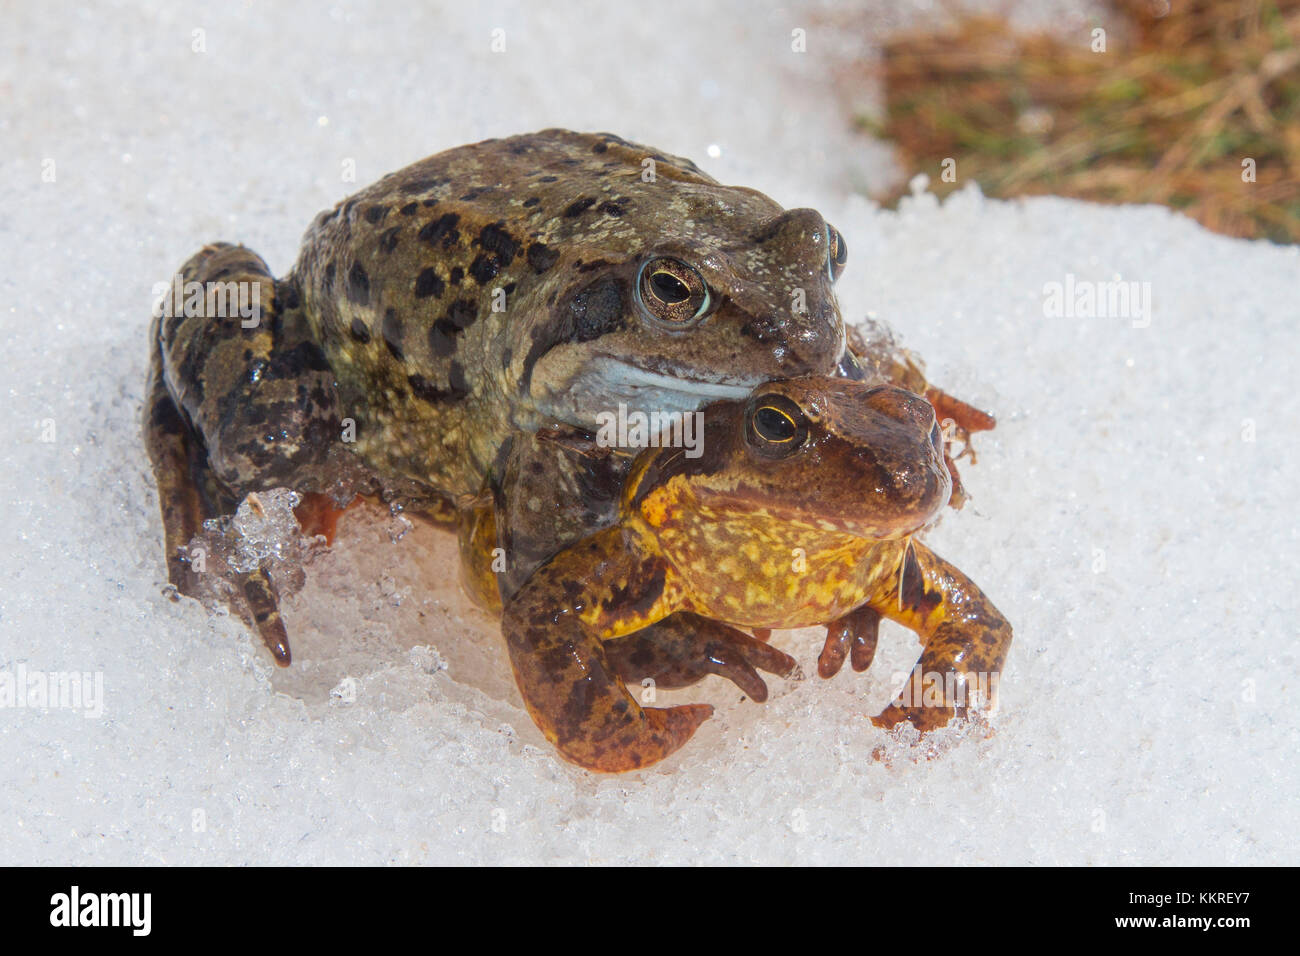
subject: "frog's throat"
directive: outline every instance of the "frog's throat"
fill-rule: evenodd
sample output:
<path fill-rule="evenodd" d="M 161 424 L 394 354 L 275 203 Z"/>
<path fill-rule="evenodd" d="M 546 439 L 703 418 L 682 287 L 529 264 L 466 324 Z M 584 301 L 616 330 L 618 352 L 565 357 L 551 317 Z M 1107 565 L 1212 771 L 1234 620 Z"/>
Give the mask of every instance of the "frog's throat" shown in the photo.
<path fill-rule="evenodd" d="M 570 379 L 565 387 L 549 389 L 537 398 L 537 406 L 544 416 L 593 428 L 600 413 L 617 414 L 621 403 L 628 412 L 639 411 L 648 414 L 694 412 L 715 401 L 726 399 L 744 399 L 763 378 L 734 375 L 727 381 L 693 377 L 688 369 L 677 375 L 655 372 L 612 358 L 603 356 L 585 363 L 579 374 Z"/>
<path fill-rule="evenodd" d="M 612 390 L 637 395 L 667 393 L 692 402 L 692 408 L 721 399 L 737 399 L 747 397 L 752 389 L 762 382 L 762 377 L 737 375 L 729 382 L 654 372 L 620 360 L 605 358 L 593 363 L 595 372 L 611 386 Z"/>

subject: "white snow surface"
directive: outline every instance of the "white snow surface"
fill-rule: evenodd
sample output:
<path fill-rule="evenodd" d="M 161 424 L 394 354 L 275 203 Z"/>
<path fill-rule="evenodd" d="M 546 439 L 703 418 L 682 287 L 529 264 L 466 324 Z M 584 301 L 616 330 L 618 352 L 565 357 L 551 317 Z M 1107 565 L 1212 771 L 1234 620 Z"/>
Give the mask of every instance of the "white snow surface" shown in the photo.
<path fill-rule="evenodd" d="M 889 213 L 854 193 L 896 177 L 889 151 L 852 133 L 827 50 L 851 47 L 820 5 L 713 4 L 455 4 L 26 4 L 7 13 L 0 64 L 0 397 L 0 675 L 101 674 L 101 712 L 19 705 L 0 709 L 0 863 L 778 863 L 1297 864 L 1297 520 L 1295 514 L 1300 248 L 1222 238 L 1161 207 L 1106 207 L 1050 198 L 990 202 L 971 186 L 942 204 L 924 192 Z M 495 625 L 458 592 L 451 536 L 368 507 L 345 517 L 337 546 L 309 562 L 307 587 L 285 603 L 297 661 L 283 672 L 237 619 L 167 595 L 156 494 L 140 436 L 151 290 L 206 240 L 244 241 L 283 274 L 312 215 L 384 173 L 452 145 L 555 125 L 607 131 L 691 157 L 722 181 L 760 188 L 788 207 L 814 205 L 847 236 L 851 261 L 838 289 L 846 318 L 888 321 L 945 389 L 999 416 L 997 430 L 977 437 L 978 463 L 962 469 L 973 502 L 944 519 L 927 543 L 972 576 L 1017 629 L 992 722 L 944 731 L 920 747 L 869 725 L 917 656 L 910 634 L 888 627 L 871 672 L 816 678 L 817 632 L 778 632 L 773 639 L 801 660 L 807 679 L 771 682 L 772 699 L 759 706 L 716 677 L 672 698 L 714 702 L 719 712 L 680 753 L 652 770 L 618 777 L 591 776 L 556 758 L 520 706 Z M 1149 282 L 1151 319 L 1047 316 L 1048 282 Z M 808 53 L 790 51 L 793 28 L 807 29 Z M 505 30 L 506 52 L 490 52 L 495 28 Z"/>

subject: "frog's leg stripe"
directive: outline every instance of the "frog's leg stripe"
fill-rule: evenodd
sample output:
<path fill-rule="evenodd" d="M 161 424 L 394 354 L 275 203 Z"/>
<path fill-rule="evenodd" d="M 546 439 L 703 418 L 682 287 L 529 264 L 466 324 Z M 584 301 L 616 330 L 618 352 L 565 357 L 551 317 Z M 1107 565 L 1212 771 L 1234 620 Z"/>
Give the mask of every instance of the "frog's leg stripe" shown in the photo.
<path fill-rule="evenodd" d="M 953 716 L 965 716 L 977 702 L 971 698 L 977 690 L 993 695 L 1013 637 L 1011 626 L 976 585 L 960 571 L 918 543 L 910 541 L 904 546 L 899 575 L 883 590 L 871 598 L 871 607 L 918 633 L 924 649 L 903 694 L 872 721 L 879 727 L 890 728 L 906 720 L 923 732 L 946 725 Z M 936 685 L 948 690 L 957 689 L 959 699 L 930 700 L 918 690 Z M 977 701 L 986 708 L 995 701 Z"/>
<path fill-rule="evenodd" d="M 620 528 L 611 528 L 581 541 L 540 567 L 506 604 L 502 626 L 516 680 L 531 718 L 565 759 L 594 772 L 619 772 L 639 769 L 657 762 L 680 748 L 712 713 L 712 706 L 699 704 L 663 708 L 641 708 L 607 661 L 600 634 L 610 630 L 635 630 L 660 619 L 673 609 L 661 601 L 652 607 L 640 607 L 632 625 L 615 620 L 617 597 L 651 577 L 650 561 L 631 555 Z"/>
<path fill-rule="evenodd" d="M 638 632 L 606 642 L 604 648 L 609 665 L 621 679 L 635 684 L 649 677 L 658 687 L 675 688 L 689 686 L 712 673 L 731 680 L 751 699 L 761 703 L 768 698 L 767 685 L 758 673 L 759 669 L 787 678 L 798 670 L 795 659 L 766 643 L 725 624 L 688 612 L 678 612 Z"/>

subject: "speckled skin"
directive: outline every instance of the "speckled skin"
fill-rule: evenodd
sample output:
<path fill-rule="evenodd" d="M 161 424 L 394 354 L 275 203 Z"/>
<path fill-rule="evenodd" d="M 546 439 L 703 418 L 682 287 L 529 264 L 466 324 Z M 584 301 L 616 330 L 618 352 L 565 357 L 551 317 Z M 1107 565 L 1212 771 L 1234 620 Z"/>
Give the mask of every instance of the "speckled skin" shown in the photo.
<path fill-rule="evenodd" d="M 678 749 L 712 710 L 703 705 L 643 709 L 623 688 L 623 676 L 636 670 L 621 651 L 611 656 L 605 648 L 682 611 L 725 626 L 761 629 L 831 624 L 821 670 L 833 674 L 852 645 L 855 665 L 869 665 L 881 616 L 915 629 L 925 644 L 917 674 L 949 676 L 959 685 L 1000 672 L 1012 636 L 1011 627 L 971 581 L 915 540 L 915 535 L 947 503 L 952 488 L 943 441 L 932 407 L 924 398 L 892 386 L 818 377 L 764 384 L 745 402 L 723 402 L 707 408 L 703 456 L 692 460 L 679 449 L 648 449 L 637 458 L 622 490 L 617 523 L 574 544 L 540 566 L 506 604 L 502 620 L 515 674 L 532 717 L 565 758 L 593 771 L 620 772 L 648 766 Z M 944 725 L 973 702 L 899 699 L 873 721 L 886 728 L 906 720 L 923 731 Z M 769 441 L 757 417 L 775 407 L 797 426 L 790 441 Z"/>

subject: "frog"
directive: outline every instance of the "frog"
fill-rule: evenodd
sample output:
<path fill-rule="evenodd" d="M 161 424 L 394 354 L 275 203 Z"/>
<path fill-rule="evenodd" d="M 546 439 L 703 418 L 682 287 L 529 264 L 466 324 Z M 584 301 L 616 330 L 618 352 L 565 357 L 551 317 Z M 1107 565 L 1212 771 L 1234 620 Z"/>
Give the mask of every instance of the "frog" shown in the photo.
<path fill-rule="evenodd" d="M 626 676 L 654 678 L 673 661 L 635 658 L 627 642 L 654 624 L 686 611 L 722 627 L 770 634 L 771 629 L 826 625 L 829 633 L 818 666 L 824 677 L 834 673 L 848 656 L 869 667 L 880 619 L 893 620 L 917 633 L 923 645 L 911 682 L 872 722 L 887 731 L 906 723 L 923 734 L 991 708 L 1013 628 L 973 581 L 918 540 L 949 502 L 952 486 L 942 430 L 933 405 L 922 396 L 891 384 L 838 377 L 807 376 L 761 384 L 744 401 L 723 400 L 705 408 L 702 454 L 692 457 L 680 445 L 645 449 L 636 457 L 619 490 L 616 519 L 541 563 L 504 604 L 502 626 L 518 686 L 532 720 L 563 758 L 589 771 L 615 773 L 646 769 L 679 750 L 714 710 L 706 703 L 644 708 L 627 689 Z"/>
<path fill-rule="evenodd" d="M 304 531 L 332 536 L 338 514 L 360 494 L 458 529 L 465 556 L 512 530 L 496 516 L 519 511 L 505 476 L 513 446 L 552 427 L 589 431 L 602 410 L 691 411 L 717 399 L 740 398 L 761 381 L 813 373 L 861 379 L 882 370 L 911 382 L 915 369 L 887 348 L 870 355 L 853 346 L 832 290 L 847 263 L 846 239 L 814 209 L 786 209 L 757 190 L 720 184 L 686 159 L 609 134 L 552 129 L 455 147 L 388 175 L 315 217 L 289 274 L 276 279 L 264 259 L 243 245 L 212 242 L 186 261 L 177 275 L 180 288 L 248 290 L 249 315 L 222 308 L 220 295 L 162 302 L 153 322 L 144 421 L 145 441 L 159 489 L 169 581 L 177 594 L 200 595 L 200 571 L 185 546 L 206 523 L 230 513 L 244 496 L 283 486 L 301 494 Z M 276 584 L 264 568 L 236 574 L 229 598 L 283 667 L 293 659 Z M 580 518 L 564 533 L 530 529 L 533 558 L 513 569 L 516 585 L 542 559 L 606 519 L 575 505 Z M 659 629 L 662 646 L 718 657 L 719 653 L 670 622 Z M 729 657 L 786 669 L 788 661 L 741 641 Z M 479 569 L 462 568 L 468 582 Z"/>

